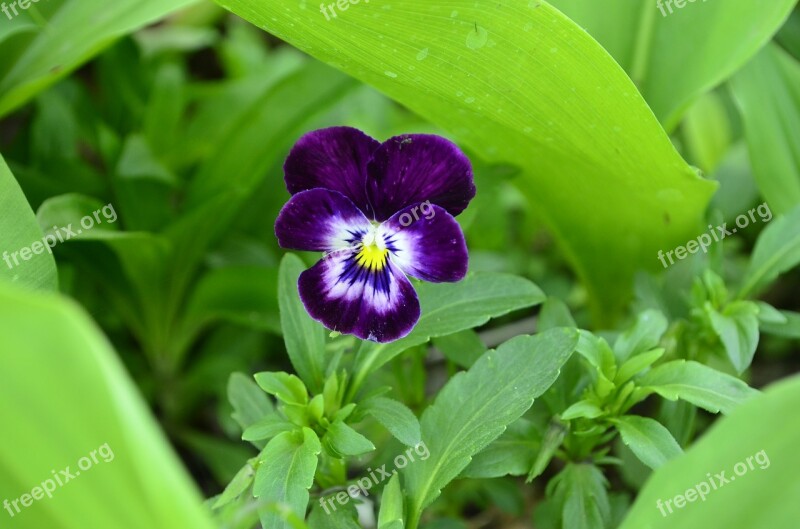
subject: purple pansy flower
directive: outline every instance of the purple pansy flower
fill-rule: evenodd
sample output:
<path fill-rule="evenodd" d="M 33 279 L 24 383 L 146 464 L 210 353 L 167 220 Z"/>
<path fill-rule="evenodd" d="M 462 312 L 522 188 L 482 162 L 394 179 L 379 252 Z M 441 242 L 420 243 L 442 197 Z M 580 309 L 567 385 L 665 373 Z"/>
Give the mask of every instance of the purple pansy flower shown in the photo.
<path fill-rule="evenodd" d="M 275 232 L 281 246 L 289 249 L 325 252 L 324 258 L 300 276 L 298 284 L 301 299 L 310 315 L 332 330 L 379 342 L 388 342 L 407 336 L 420 317 L 419 299 L 406 275 L 432 282 L 453 282 L 461 280 L 467 272 L 468 254 L 463 234 L 454 217 L 465 209 L 475 194 L 471 164 L 466 156 L 450 141 L 434 135 L 408 135 L 391 138 L 382 144 L 354 128 L 336 127 L 312 132 L 300 138 L 290 153 L 284 166 L 286 185 L 292 197 L 277 217 Z"/>

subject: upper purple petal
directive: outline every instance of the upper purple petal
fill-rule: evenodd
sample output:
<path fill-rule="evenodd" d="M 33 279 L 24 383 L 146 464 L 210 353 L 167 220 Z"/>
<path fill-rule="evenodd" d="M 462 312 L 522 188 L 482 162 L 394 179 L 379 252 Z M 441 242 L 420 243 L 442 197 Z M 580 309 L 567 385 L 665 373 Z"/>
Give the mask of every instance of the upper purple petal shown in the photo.
<path fill-rule="evenodd" d="M 301 137 L 292 149 L 284 165 L 285 180 L 288 191 L 292 194 L 315 188 L 323 188 L 337 191 L 348 197 L 368 218 L 373 216 L 366 189 L 367 173 L 367 166 L 374 152 L 380 147 L 380 143 L 357 129 L 346 127 L 334 127 L 313 131 Z"/>
<path fill-rule="evenodd" d="M 371 227 L 371 223 L 349 198 L 338 192 L 325 189 L 313 189 L 295 194 L 284 206 L 279 214 L 275 224 L 275 233 L 281 247 L 290 249 L 310 251 L 330 251 L 348 247 L 359 241 Z"/>
<path fill-rule="evenodd" d="M 381 225 L 381 234 L 390 250 L 391 260 L 408 275 L 430 282 L 456 282 L 464 278 L 468 269 L 468 252 L 463 233 L 458 223 L 449 213 L 439 206 L 424 203 L 408 207 L 397 213 Z"/>
<path fill-rule="evenodd" d="M 408 206 L 427 201 L 442 207 L 455 217 L 466 208 L 476 192 L 471 164 L 469 160 L 457 146 L 444 138 L 433 135 L 407 135 L 391 138 L 384 143 L 372 154 L 372 160 L 368 165 L 367 193 L 369 202 L 373 207 L 376 220 L 383 221 Z"/>
<path fill-rule="evenodd" d="M 406 336 L 413 328 L 420 316 L 419 300 L 410 282 L 401 271 L 388 260 L 382 268 L 371 270 L 360 266 L 356 258 L 357 250 L 345 249 L 328 254 L 313 267 L 301 274 L 298 283 L 300 297 L 309 314 L 328 328 L 346 334 L 352 334 L 362 339 L 380 342 L 389 342 Z"/>

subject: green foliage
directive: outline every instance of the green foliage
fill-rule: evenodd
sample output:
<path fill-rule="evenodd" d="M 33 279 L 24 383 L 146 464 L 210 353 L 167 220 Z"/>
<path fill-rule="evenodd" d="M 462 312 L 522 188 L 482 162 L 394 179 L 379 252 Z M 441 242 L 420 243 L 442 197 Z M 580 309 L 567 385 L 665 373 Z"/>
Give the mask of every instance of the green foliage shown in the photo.
<path fill-rule="evenodd" d="M 800 232 L 797 228 L 800 223 L 800 205 L 786 215 L 776 218 L 762 233 L 758 239 L 739 296 L 745 297 L 773 282 L 780 274 L 797 266 L 800 262 Z"/>
<path fill-rule="evenodd" d="M 577 333 L 566 329 L 554 329 L 533 337 L 518 337 L 507 342 L 494 351 L 489 351 L 468 371 L 453 378 L 439 393 L 435 403 L 424 413 L 421 421 L 422 435 L 428 444 L 431 457 L 410 467 L 405 474 L 410 502 L 407 510 L 410 529 L 416 529 L 423 509 L 439 496 L 441 489 L 461 472 L 469 463 L 472 457 L 501 434 L 506 427 L 520 416 L 555 380 L 561 367 L 571 355 L 577 344 Z"/>
<path fill-rule="evenodd" d="M 10 521 L 22 527 L 210 527 L 190 481 L 162 437 L 168 436 L 206 496 L 217 526 L 229 528 L 358 529 L 463 529 L 475 525 L 501 528 L 529 517 L 542 529 L 608 529 L 622 525 L 633 497 L 639 496 L 623 527 L 793 527 L 797 430 L 788 420 L 795 381 L 765 391 L 753 389 L 791 370 L 800 324 L 796 295 L 798 254 L 797 161 L 798 9 L 769 44 L 795 1 L 688 2 L 662 17 L 659 5 L 569 0 L 476 2 L 370 0 L 341 10 L 331 21 L 305 1 L 219 0 L 258 25 L 254 27 L 210 2 L 173 1 L 101 6 L 68 0 L 32 3 L 10 22 L 0 13 L 0 185 L 0 250 L 16 251 L 107 207 L 115 213 L 54 248 L 58 270 L 47 251 L 0 275 L 0 396 L 7 404 L 0 417 L 8 433 L 0 436 L 1 497 L 19 498 L 49 474 L 107 440 L 117 457 Z M 458 284 L 414 283 L 423 313 L 411 335 L 384 345 L 328 332 L 308 315 L 297 294 L 298 277 L 317 256 L 285 254 L 274 238 L 274 218 L 287 199 L 281 165 L 294 141 L 307 131 L 331 125 L 355 126 L 378 139 L 406 133 L 449 134 L 471 158 L 478 194 L 458 220 L 469 244 L 470 274 Z M 750 225 L 661 272 L 656 254 L 691 240 L 704 225 L 732 226 L 747 215 Z M 696 502 L 685 492 L 715 473 L 761 454 L 775 460 Z M 91 313 L 142 393 L 140 397 L 104 339 L 74 307 L 33 291 L 58 288 Z M 694 504 L 664 516 L 658 504 L 678 495 Z M 299 47 L 299 52 L 265 34 L 260 27 Z M 144 407 L 145 398 L 160 422 L 160 430 Z"/>
<path fill-rule="evenodd" d="M 546 298 L 538 286 L 522 278 L 506 274 L 484 273 L 471 273 L 458 284 L 420 284 L 418 290 L 422 314 L 414 330 L 405 338 L 386 344 L 363 342 L 356 355 L 354 370 L 357 376 L 351 387 L 350 397 L 359 389 L 364 378 L 407 349 L 426 342 L 432 337 L 447 336 L 485 323 L 491 318 L 501 316 L 509 312 L 541 303 Z"/>
<path fill-rule="evenodd" d="M 800 203 L 800 147 L 795 139 L 800 136 L 800 65 L 797 58 L 793 58 L 776 45 L 768 45 L 731 79 L 731 89 L 742 114 L 755 180 L 763 196 L 767 199 L 775 214 L 787 214 Z"/>
<path fill-rule="evenodd" d="M 121 0 L 111 5 L 97 0 L 53 0 L 46 4 L 34 4 L 24 11 L 20 6 L 20 15 L 10 21 L 3 19 L 0 31 L 0 42 L 4 51 L 3 64 L 0 70 L 0 115 L 5 115 L 82 64 L 118 38 L 165 16 L 178 9 L 192 4 L 196 0 Z M 35 31 L 45 25 L 47 31 Z"/>

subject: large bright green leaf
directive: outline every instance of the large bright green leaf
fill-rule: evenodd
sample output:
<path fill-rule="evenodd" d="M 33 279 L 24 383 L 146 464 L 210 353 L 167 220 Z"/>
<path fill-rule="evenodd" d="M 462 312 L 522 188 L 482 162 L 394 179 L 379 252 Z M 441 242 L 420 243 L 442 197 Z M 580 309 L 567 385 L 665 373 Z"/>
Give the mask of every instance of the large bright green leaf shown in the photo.
<path fill-rule="evenodd" d="M 52 295 L 44 296 L 10 289 L 0 283 L 0 402 L 0 423 L 5 424 L 0 441 L 0 498 L 17 499 L 53 477 L 53 470 L 67 469 L 75 477 L 52 491 L 52 498 L 43 497 L 3 523 L 4 527 L 30 529 L 48 527 L 63 529 L 84 529 L 88 527 L 112 527 L 122 529 L 193 527 L 207 529 L 213 527 L 203 509 L 200 496 L 109 344 L 88 317 L 72 304 Z"/>
<path fill-rule="evenodd" d="M 13 176 L 4 159 L 0 155 L 0 233 L 3 237 L 0 241 L 0 279 L 33 289 L 56 290 L 58 281 L 55 262 L 49 247 L 42 244 L 43 234 L 25 196 Z"/>
<path fill-rule="evenodd" d="M 197 0 L 118 0 L 110 3 L 102 0 L 48 0 L 48 2 L 31 3 L 27 10 L 19 9 L 19 15 L 9 20 L 7 16 L 0 17 L 0 117 L 24 103 L 37 93 L 72 71 L 118 38 L 157 20 L 176 10 L 193 3 Z"/>
<path fill-rule="evenodd" d="M 657 251 L 684 243 L 698 227 L 714 185 L 700 180 L 692 169 L 682 160 L 632 82 L 606 52 L 579 27 L 543 1 L 484 0 L 440 3 L 427 0 L 378 0 L 353 5 L 328 21 L 315 4 L 290 0 L 218 0 L 223 6 L 318 58 L 375 87 L 441 127 L 490 162 L 515 164 L 525 169 L 520 184 L 533 206 L 548 224 L 580 275 L 586 280 L 598 317 L 610 318 L 629 295 L 634 271 L 642 266 L 657 267 Z M 601 313 L 600 306 L 613 310 Z"/>
<path fill-rule="evenodd" d="M 756 181 L 762 194 L 776 214 L 786 213 L 800 203 L 800 112 L 800 63 L 777 46 L 773 45 L 767 47 L 752 60 L 732 79 L 731 88 L 743 117 L 747 141 Z"/>
<path fill-rule="evenodd" d="M 438 395 L 434 404 L 425 411 L 421 419 L 422 434 L 430 453 L 430 457 L 410 465 L 404 480 L 409 496 L 408 529 L 416 529 L 422 510 L 439 496 L 442 488 L 459 474 L 470 462 L 473 457 L 495 439 L 530 407 L 534 399 L 546 391 L 557 377 L 562 365 L 567 361 L 577 345 L 578 335 L 574 330 L 561 328 L 548 331 L 535 336 L 519 336 L 482 356 L 469 371 L 460 373 L 451 379 Z"/>
<path fill-rule="evenodd" d="M 795 529 L 800 518 L 800 506 L 796 500 L 800 495 L 800 482 L 797 478 L 800 462 L 797 447 L 800 443 L 800 422 L 786 419 L 794 416 L 800 395 L 800 378 L 795 377 L 770 388 L 762 395 L 749 401 L 715 424 L 709 432 L 683 455 L 655 471 L 635 502 L 621 529 L 652 529 L 667 528 L 696 529 L 712 527 L 739 529 L 762 527 L 773 529 Z M 682 508 L 675 508 L 675 496 L 685 495 L 689 489 L 694 501 L 684 503 Z M 697 494 L 697 486 L 706 492 L 702 500 Z M 719 483 L 718 474 L 723 472 L 726 483 Z M 710 479 L 714 479 L 714 488 L 709 483 Z"/>
<path fill-rule="evenodd" d="M 687 0 L 661 1 L 604 0 L 600 2 L 583 0 L 551 0 L 553 4 L 581 25 L 608 50 L 628 72 L 661 122 L 670 130 L 678 123 L 681 115 L 694 99 L 730 76 L 758 51 L 780 29 L 797 0 L 744 0 L 700 1 Z"/>

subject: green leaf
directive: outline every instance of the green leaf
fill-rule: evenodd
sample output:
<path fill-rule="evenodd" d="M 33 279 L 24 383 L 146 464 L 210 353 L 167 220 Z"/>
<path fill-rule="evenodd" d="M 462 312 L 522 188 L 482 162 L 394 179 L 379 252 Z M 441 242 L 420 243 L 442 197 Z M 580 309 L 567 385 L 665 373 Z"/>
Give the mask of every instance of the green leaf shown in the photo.
<path fill-rule="evenodd" d="M 795 376 L 770 387 L 762 394 L 745 403 L 728 416 L 715 423 L 710 430 L 682 456 L 654 472 L 634 504 L 620 529 L 674 529 L 698 529 L 712 527 L 742 528 L 755 526 L 773 529 L 796 529 L 798 512 L 797 500 L 800 488 L 797 478 L 797 469 L 800 463 L 797 447 L 800 443 L 800 422 L 786 419 L 795 416 L 800 396 L 800 377 Z M 726 480 L 735 479 L 712 488 L 710 481 L 718 485 L 717 477 L 722 471 Z M 683 495 L 684 506 L 676 509 L 675 498 Z M 686 492 L 691 490 L 693 499 L 689 502 Z"/>
<path fill-rule="evenodd" d="M 654 349 L 659 343 L 661 338 L 668 326 L 668 322 L 665 316 L 660 312 L 656 310 L 648 310 L 639 314 L 633 327 L 629 329 L 619 336 L 613 347 L 617 360 L 621 363 L 636 354 Z"/>
<path fill-rule="evenodd" d="M 508 475 L 519 476 L 527 474 L 533 466 L 535 457 L 539 450 L 541 443 L 541 434 L 532 422 L 524 418 L 520 418 L 509 426 L 503 434 L 475 456 L 469 465 L 462 473 L 461 477 L 479 478 L 483 479 L 500 477 Z"/>
<path fill-rule="evenodd" d="M 48 235 L 60 230 L 63 236 L 66 250 L 72 245 L 80 245 L 82 251 L 69 252 L 71 260 L 96 276 L 97 280 L 112 293 L 110 299 L 143 344 L 147 353 L 166 356 L 176 351 L 168 342 L 168 327 L 172 316 L 168 308 L 179 302 L 179 296 L 168 287 L 175 286 L 167 281 L 167 266 L 174 254 L 171 241 L 163 235 L 146 232 L 119 231 L 116 224 L 119 220 L 116 208 L 110 203 L 104 206 L 94 198 L 71 193 L 53 197 L 43 202 L 37 213 L 37 219 Z M 93 227 L 81 230 L 81 223 L 85 218 L 92 219 Z M 187 275 L 184 269 L 181 274 Z"/>
<path fill-rule="evenodd" d="M 541 447 L 536 456 L 536 458 L 527 476 L 526 481 L 528 483 L 543 473 L 561 445 L 568 432 L 569 425 L 556 418 L 550 421 L 542 439 Z"/>
<path fill-rule="evenodd" d="M 797 228 L 800 223 L 800 205 L 784 216 L 778 217 L 771 222 L 758 237 L 743 284 L 738 295 L 740 299 L 748 297 L 772 283 L 778 276 L 800 264 L 800 232 Z"/>
<path fill-rule="evenodd" d="M 537 323 L 537 329 L 541 332 L 552 328 L 563 327 L 575 327 L 577 326 L 567 305 L 559 299 L 554 297 L 548 297 L 542 306 Z"/>
<path fill-rule="evenodd" d="M 626 415 L 612 421 L 619 431 L 624 442 L 644 464 L 654 469 L 660 467 L 668 461 L 682 454 L 682 450 L 669 431 L 659 422 L 650 418 L 631 415 Z"/>
<path fill-rule="evenodd" d="M 4 470 L 0 483 L 0 498 L 14 499 L 51 477 L 52 471 L 69 467 L 75 474 L 81 457 L 96 458 L 97 463 L 74 478 L 75 482 L 56 489 L 51 498 L 45 498 L 8 523 L 12 527 L 76 529 L 111 527 L 122 529 L 140 529 L 144 527 L 186 527 L 210 529 L 214 526 L 202 505 L 202 498 L 189 474 L 184 468 L 118 357 L 94 322 L 71 301 L 59 296 L 38 294 L 0 282 L 0 400 L 4 403 L 24 403 L 24 407 L 0 405 L 0 423 L 13 426 L 13 434 L 0 435 L 0 466 Z"/>
<path fill-rule="evenodd" d="M 589 332 L 581 329 L 579 342 L 577 348 L 577 352 L 587 360 L 593 367 L 597 369 L 597 375 L 606 385 L 610 384 L 616 375 L 617 368 L 614 353 L 604 338 L 600 338 Z"/>
<path fill-rule="evenodd" d="M 694 361 L 676 360 L 657 366 L 637 380 L 637 384 L 645 389 L 656 393 L 667 399 L 672 400 L 682 399 L 713 413 L 721 412 L 727 414 L 744 401 L 756 395 L 757 391 L 749 387 L 741 380 Z"/>
<path fill-rule="evenodd" d="M 87 216 L 93 219 L 92 231 L 97 230 L 118 231 L 116 212 L 112 204 L 105 204 L 97 199 L 76 193 L 70 193 L 51 197 L 44 201 L 37 211 L 37 219 L 44 233 L 55 233 L 57 228 L 72 228 L 73 234 L 65 233 L 63 229 L 60 231 L 66 240 L 77 240 L 90 238 L 92 233 L 87 230 L 79 234 L 81 220 Z M 102 222 L 98 223 L 92 214 L 96 212 L 101 213 L 105 206 L 109 215 L 104 219 L 101 215 L 97 215 Z"/>
<path fill-rule="evenodd" d="M 0 231 L 3 235 L 2 258 L 0 265 L 0 280 L 18 284 L 26 288 L 55 291 L 58 287 L 58 280 L 56 266 L 48 244 L 42 244 L 44 236 L 22 191 L 13 176 L 4 159 L 0 155 Z M 34 253 L 34 243 L 39 251 Z M 22 250 L 25 255 L 17 255 Z"/>
<path fill-rule="evenodd" d="M 229 379 L 227 391 L 228 398 L 234 409 L 232 417 L 239 425 L 243 431 L 266 416 L 274 414 L 275 410 L 271 401 L 251 378 L 241 373 L 232 373 Z"/>
<path fill-rule="evenodd" d="M 484 0 L 459 5 L 454 17 L 454 6 L 425 0 L 404 0 L 402 9 L 391 9 L 389 0 L 354 6 L 333 21 L 293 0 L 219 0 L 221 5 L 291 44 L 373 86 L 451 134 L 488 163 L 514 164 L 524 169 L 518 183 L 538 215 L 545 220 L 580 276 L 585 279 L 597 318 L 611 319 L 626 302 L 635 272 L 643 266 L 656 268 L 658 250 L 679 245 L 693 236 L 716 184 L 701 180 L 680 157 L 629 77 L 587 33 L 544 1 Z M 751 9 L 769 16 L 776 29 L 791 0 L 780 0 L 780 9 Z M 668 94 L 678 76 L 672 72 L 657 84 Z M 597 260 L 599 255 L 615 255 L 615 260 Z M 741 14 L 726 14 L 725 21 Z"/>
<path fill-rule="evenodd" d="M 766 47 L 733 78 L 730 86 L 744 122 L 745 133 L 755 178 L 762 195 L 770 205 L 775 214 L 787 213 L 800 204 L 800 146 L 796 140 L 800 135 L 800 63 L 775 44 Z"/>
<path fill-rule="evenodd" d="M 606 413 L 594 403 L 586 400 L 582 400 L 572 405 L 559 415 L 561 419 L 567 421 L 579 418 L 584 418 L 593 419 L 601 416 Z"/>
<path fill-rule="evenodd" d="M 282 419 L 276 415 L 269 415 L 260 419 L 246 428 L 243 433 L 242 439 L 248 441 L 258 441 L 271 438 L 281 433 L 295 429 L 295 425 Z"/>
<path fill-rule="evenodd" d="M 547 485 L 554 489 L 554 498 L 561 507 L 561 516 L 564 528 L 575 529 L 605 529 L 608 525 L 610 514 L 610 505 L 606 489 L 607 482 L 601 470 L 596 465 L 571 463 Z"/>
<path fill-rule="evenodd" d="M 300 299 L 297 286 L 299 275 L 307 268 L 298 257 L 292 254 L 286 254 L 280 264 L 278 294 L 281 322 L 285 342 L 288 354 L 294 368 L 313 393 L 319 393 L 322 389 L 326 362 L 325 351 L 325 330 L 323 326 L 312 319 L 308 314 Z"/>
<path fill-rule="evenodd" d="M 460 373 L 453 377 L 439 393 L 433 405 L 426 409 L 421 421 L 423 436 L 429 447 L 430 457 L 409 466 L 404 481 L 407 487 L 409 502 L 409 529 L 415 529 L 423 509 L 439 496 L 441 490 L 467 466 L 473 456 L 484 448 L 530 407 L 534 399 L 547 390 L 557 377 L 561 366 L 567 361 L 577 345 L 577 332 L 569 329 L 554 329 L 535 336 L 519 336 L 485 354 L 469 371 Z"/>
<path fill-rule="evenodd" d="M 441 336 L 482 325 L 491 318 L 500 316 L 515 310 L 541 304 L 546 298 L 538 286 L 526 279 L 508 274 L 478 272 L 469 274 L 465 279 L 455 284 L 439 283 L 422 283 L 416 287 L 420 300 L 422 316 L 410 337 L 428 337 Z"/>
<path fill-rule="evenodd" d="M 759 192 L 756 186 L 752 172 L 751 164 L 744 140 L 740 140 L 730 148 L 714 173 L 711 178 L 720 183 L 719 189 L 713 198 L 709 210 L 714 211 L 719 210 L 722 215 L 722 220 L 727 222 L 729 226 L 733 226 L 737 217 L 751 208 L 759 198 Z M 766 208 L 762 206 L 761 211 L 766 212 Z"/>
<path fill-rule="evenodd" d="M 309 497 L 309 490 L 313 484 L 321 446 L 316 434 L 308 428 L 303 428 L 302 432 L 286 432 L 277 436 L 270 441 L 259 457 L 253 492 L 254 496 L 262 502 L 259 510 L 262 526 L 277 529 L 290 529 L 292 524 L 284 520 L 280 514 L 265 507 L 271 504 L 279 504 L 283 509 L 287 509 L 301 519 L 305 518 Z"/>
<path fill-rule="evenodd" d="M 0 116 L 5 115 L 24 103 L 36 94 L 68 74 L 118 38 L 156 21 L 177 10 L 192 4 L 195 0 L 120 0 L 111 4 L 98 0 L 53 0 L 47 5 L 32 6 L 29 10 L 21 10 L 20 14 L 10 25 L 21 24 L 25 26 L 16 39 L 0 41 L 4 63 L 0 71 Z M 74 28 L 82 28 L 78 33 Z"/>
<path fill-rule="evenodd" d="M 794 6 L 796 0 L 778 0 L 766 4 L 745 0 L 726 0 L 722 2 L 682 2 L 683 8 L 677 8 L 677 1 L 631 3 L 627 0 L 608 0 L 601 3 L 578 0 L 550 0 L 553 4 L 581 25 L 610 52 L 621 66 L 626 69 L 661 122 L 670 130 L 678 123 L 683 112 L 694 99 L 723 81 L 740 68 L 778 31 Z M 701 46 L 704 53 L 696 53 Z"/>
<path fill-rule="evenodd" d="M 732 139 L 731 125 L 724 102 L 720 95 L 713 92 L 709 92 L 698 99 L 686 114 L 682 127 L 687 149 L 691 156 L 691 160 L 706 174 L 712 174 L 717 168 L 724 158 L 731 145 Z"/>
<path fill-rule="evenodd" d="M 211 435 L 198 431 L 185 429 L 177 434 L 178 441 L 193 452 L 207 465 L 213 476 L 220 483 L 230 482 L 241 468 L 242 461 L 246 461 L 254 455 L 252 448 L 241 443 Z"/>
<path fill-rule="evenodd" d="M 421 442 L 420 426 L 417 418 L 410 409 L 398 401 L 382 397 L 373 397 L 358 404 L 357 411 L 360 415 L 367 415 L 371 416 L 392 433 L 394 437 L 407 446 L 415 446 Z"/>
<path fill-rule="evenodd" d="M 365 378 L 408 348 L 427 342 L 432 337 L 449 335 L 484 324 L 491 318 L 500 316 L 516 310 L 541 303 L 546 297 L 535 284 L 523 278 L 508 274 L 488 273 L 471 273 L 459 283 L 424 283 L 417 286 L 421 307 L 421 317 L 413 331 L 405 338 L 386 344 L 377 344 L 373 342 L 363 342 L 356 356 L 354 371 L 356 377 L 350 389 L 350 397 L 354 395 Z"/>
<path fill-rule="evenodd" d="M 486 347 L 476 332 L 470 328 L 466 330 L 440 337 L 436 337 L 432 339 L 433 346 L 440 351 L 446 358 L 460 367 L 467 369 L 475 363 L 486 350 Z"/>
<path fill-rule="evenodd" d="M 122 179 L 133 180 L 151 180 L 156 183 L 174 187 L 178 185 L 178 177 L 159 161 L 145 138 L 139 134 L 128 136 L 123 143 L 122 150 L 116 169 L 117 176 Z"/>
<path fill-rule="evenodd" d="M 185 332 L 192 337 L 209 323 L 218 320 L 230 321 L 247 327 L 279 334 L 281 333 L 280 317 L 277 300 L 277 270 L 270 268 L 243 266 L 231 266 L 212 270 L 203 276 L 193 290 L 184 318 Z"/>
<path fill-rule="evenodd" d="M 394 474 L 384 489 L 381 498 L 381 504 L 378 519 L 378 529 L 403 529 L 404 511 L 404 503 L 399 474 Z"/>
<path fill-rule="evenodd" d="M 757 301 L 756 304 L 758 307 L 758 318 L 760 324 L 783 324 L 787 323 L 788 319 L 782 312 L 765 302 Z"/>
<path fill-rule="evenodd" d="M 776 40 L 783 48 L 791 53 L 793 57 L 800 59 L 800 10 L 795 9 L 792 13 L 789 18 L 776 36 Z"/>
<path fill-rule="evenodd" d="M 375 450 L 374 444 L 368 439 L 340 420 L 334 422 L 329 426 L 325 435 L 322 440 L 324 445 L 330 454 L 334 457 L 341 458 L 344 456 L 358 456 Z"/>
<path fill-rule="evenodd" d="M 613 382 L 618 386 L 622 386 L 629 380 L 653 364 L 663 356 L 665 352 L 664 348 L 654 349 L 654 350 L 638 354 L 625 362 L 620 368 Z"/>
<path fill-rule="evenodd" d="M 755 303 L 744 301 L 736 301 L 726 306 L 721 313 L 712 308 L 710 303 L 706 303 L 706 311 L 709 316 L 713 329 L 719 337 L 732 364 L 739 374 L 748 368 L 751 363 L 759 341 L 759 334 L 758 307 Z"/>
<path fill-rule="evenodd" d="M 329 500 L 324 506 L 314 503 L 311 514 L 307 521 L 308 525 L 308 529 L 363 529 L 358 521 L 358 514 L 355 501 L 350 501 L 344 506 L 332 499 L 335 495 L 322 498 Z"/>
<path fill-rule="evenodd" d="M 257 384 L 266 392 L 277 397 L 281 401 L 288 404 L 293 404 L 306 405 L 309 400 L 308 392 L 304 384 L 298 377 L 282 372 L 262 372 L 254 375 Z"/>
<path fill-rule="evenodd" d="M 794 339 L 800 339 L 800 313 L 784 311 L 780 312 L 787 320 L 783 323 L 771 323 L 763 322 L 759 325 L 762 332 L 782 337 Z"/>
<path fill-rule="evenodd" d="M 253 482 L 255 475 L 255 470 L 252 465 L 248 462 L 236 475 L 231 482 L 227 485 L 222 494 L 218 496 L 213 505 L 213 509 L 218 509 L 227 505 L 235 500 L 250 487 Z"/>
<path fill-rule="evenodd" d="M 207 110 L 190 124 L 192 136 L 201 136 L 190 148 L 200 151 L 203 161 L 189 187 L 188 204 L 193 207 L 214 199 L 221 192 L 236 189 L 237 196 L 222 206 L 225 218 L 235 216 L 239 211 L 242 202 L 269 173 L 270 168 L 281 161 L 292 141 L 306 131 L 310 117 L 328 108 L 357 86 L 356 82 L 322 64 L 310 61 L 297 68 L 297 57 L 278 56 L 274 65 L 260 76 L 235 82 L 216 99 L 209 101 Z"/>

